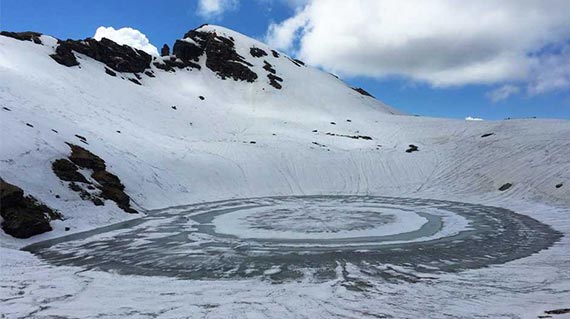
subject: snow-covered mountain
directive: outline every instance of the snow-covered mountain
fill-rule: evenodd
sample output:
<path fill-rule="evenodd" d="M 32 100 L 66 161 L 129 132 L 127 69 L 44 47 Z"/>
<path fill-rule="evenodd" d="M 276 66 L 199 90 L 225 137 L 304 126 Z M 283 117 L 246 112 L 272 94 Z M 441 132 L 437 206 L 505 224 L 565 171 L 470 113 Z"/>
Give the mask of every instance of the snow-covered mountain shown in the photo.
<path fill-rule="evenodd" d="M 64 220 L 51 222 L 56 231 L 38 237 L 56 236 L 68 230 L 74 232 L 134 217 L 103 198 L 105 206 L 96 206 L 85 192 L 70 190 L 70 182 L 60 180 L 52 168 L 54 161 L 68 157 L 71 152 L 69 144 L 80 146 L 104 160 L 109 172 L 119 177 L 132 204 L 140 213 L 162 207 L 221 199 L 267 195 L 302 194 L 399 194 L 430 193 L 483 194 L 493 197 L 515 197 L 569 203 L 569 177 L 570 124 L 561 120 L 517 120 L 490 122 L 471 122 L 406 116 L 360 90 L 355 90 L 333 75 L 306 65 L 239 33 L 217 26 L 206 25 L 189 32 L 160 58 L 107 40 L 62 41 L 37 33 L 5 34 L 0 39 L 0 97 L 2 134 L 0 177 L 62 214 Z M 101 183 L 89 177 L 93 172 L 83 166 L 84 173 L 96 186 Z M 508 190 L 498 191 L 504 184 L 513 184 Z M 84 190 L 96 196 L 100 190 Z"/>
<path fill-rule="evenodd" d="M 567 306 L 558 298 L 568 291 L 568 267 L 570 187 L 570 122 L 563 120 L 464 121 L 404 115 L 358 88 L 352 88 L 334 75 L 309 66 L 248 37 L 219 26 L 206 25 L 185 34 L 158 57 L 105 39 L 61 40 L 34 32 L 17 33 L 3 32 L 0 39 L 0 168 L 3 228 L 17 238 L 0 231 L 2 283 L 0 303 L 9 317 L 75 316 L 124 317 L 132 316 L 195 317 L 316 317 L 441 317 L 443 312 L 453 317 L 534 317 L 546 310 Z M 278 286 L 259 281 L 180 281 L 156 277 L 122 276 L 110 273 L 77 271 L 75 267 L 53 267 L 24 252 L 10 249 L 143 216 L 161 208 L 222 200 L 285 195 L 339 195 L 344 194 L 390 196 L 460 201 L 508 208 L 553 227 L 565 237 L 550 248 L 532 256 L 490 269 L 430 277 L 436 284 L 377 285 L 355 266 L 343 265 L 338 279 L 327 281 L 291 281 Z M 366 225 L 345 216 L 334 225 L 334 206 L 327 215 L 335 227 L 340 223 Z M 171 236 L 150 227 L 137 245 L 152 237 Z M 218 219 L 219 226 L 235 233 L 246 226 L 233 228 L 226 219 Z M 281 227 L 292 227 L 305 210 L 298 209 L 292 222 L 281 220 Z M 344 289 L 350 280 L 368 289 L 363 292 Z M 383 273 L 400 273 L 401 269 L 387 264 Z M 18 213 L 24 210 L 38 215 L 22 219 Z M 27 232 L 26 225 L 33 225 L 38 234 Z M 403 219 L 400 226 L 405 230 L 412 226 Z M 177 229 L 175 221 L 162 228 Z M 165 210 L 174 216 L 181 208 Z M 139 250 L 127 240 L 127 249 Z M 151 222 L 165 223 L 160 215 Z M 269 277 L 279 270 L 263 272 Z"/>

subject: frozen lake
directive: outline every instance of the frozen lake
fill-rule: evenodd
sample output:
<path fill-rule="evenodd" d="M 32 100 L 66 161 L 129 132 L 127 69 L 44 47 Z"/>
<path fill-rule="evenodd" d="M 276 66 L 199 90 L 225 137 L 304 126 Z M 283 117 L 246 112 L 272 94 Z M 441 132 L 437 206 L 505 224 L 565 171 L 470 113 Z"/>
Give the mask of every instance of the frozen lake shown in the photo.
<path fill-rule="evenodd" d="M 123 274 L 170 276 L 187 279 L 266 277 L 275 281 L 284 281 L 310 276 L 317 280 L 328 280 L 337 277 L 336 267 L 349 263 L 369 275 L 416 282 L 416 276 L 396 271 L 399 265 L 420 273 L 453 272 L 498 264 L 528 256 L 552 245 L 562 236 L 548 226 L 528 217 L 503 208 L 439 200 L 385 197 L 353 196 L 306 196 L 241 199 L 178 207 L 152 212 L 144 218 L 29 246 L 27 250 L 56 265 L 68 265 Z"/>

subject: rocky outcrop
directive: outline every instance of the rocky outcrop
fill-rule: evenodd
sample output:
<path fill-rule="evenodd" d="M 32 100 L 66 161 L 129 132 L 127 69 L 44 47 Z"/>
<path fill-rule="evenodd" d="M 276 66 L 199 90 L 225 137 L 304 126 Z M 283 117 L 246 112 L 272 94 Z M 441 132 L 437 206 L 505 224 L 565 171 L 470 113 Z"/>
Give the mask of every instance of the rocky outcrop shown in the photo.
<path fill-rule="evenodd" d="M 103 199 L 112 200 L 122 209 L 126 212 L 131 213 L 137 213 L 137 211 L 130 207 L 130 197 L 124 192 L 125 187 L 117 176 L 107 171 L 105 161 L 98 156 L 79 146 L 68 143 L 71 149 L 71 153 L 67 159 L 58 159 L 52 163 L 52 169 L 56 175 L 63 181 L 70 182 L 69 188 L 79 193 L 82 199 L 91 201 L 98 206 L 104 205 Z M 87 179 L 79 170 L 79 168 L 87 169 L 92 171 L 90 176 L 94 182 Z"/>
<path fill-rule="evenodd" d="M 269 84 L 275 88 L 277 89 L 281 89 L 282 85 L 278 82 L 283 82 L 282 78 L 276 75 L 276 71 L 270 63 L 265 60 L 264 59 L 264 64 L 263 69 L 267 71 L 268 72 L 267 76 L 269 80 Z"/>
<path fill-rule="evenodd" d="M 63 181 L 75 182 L 88 183 L 87 179 L 79 172 L 78 173 L 78 168 L 75 164 L 70 161 L 66 159 L 58 159 L 52 163 L 52 169 L 55 174 Z"/>
<path fill-rule="evenodd" d="M 169 57 L 164 57 L 163 59 L 153 63 L 158 69 L 161 69 L 169 72 L 173 72 L 176 71 L 176 68 L 181 69 L 186 68 L 188 67 L 197 69 L 201 69 L 200 65 L 191 61 L 183 61 L 175 56 L 171 56 Z"/>
<path fill-rule="evenodd" d="M 136 49 L 126 45 L 120 45 L 109 39 L 103 37 L 100 41 L 90 38 L 82 40 L 72 40 L 58 41 L 58 46 L 55 53 L 50 56 L 58 63 L 67 66 L 73 66 L 79 64 L 73 52 L 81 53 L 103 63 L 110 68 L 118 72 L 137 73 L 141 73 L 151 66 L 152 57 L 144 51 Z"/>
<path fill-rule="evenodd" d="M 243 56 L 239 55 L 236 51 L 234 42 L 232 39 L 217 35 L 215 32 L 206 32 L 195 30 L 191 30 L 184 35 L 184 39 L 176 41 L 173 47 L 173 54 L 184 63 L 193 62 L 198 62 L 202 55 L 206 55 L 206 67 L 215 72 L 220 78 L 224 79 L 228 78 L 250 82 L 254 82 L 257 78 L 257 74 L 250 69 L 252 65 L 245 60 Z"/>
<path fill-rule="evenodd" d="M 269 55 L 265 51 L 261 49 L 256 47 L 252 47 L 251 49 L 250 47 L 250 54 L 254 57 L 258 58 L 263 57 Z"/>
<path fill-rule="evenodd" d="M 169 56 L 170 54 L 170 49 L 168 45 L 166 44 L 164 44 L 161 50 L 161 56 Z"/>
<path fill-rule="evenodd" d="M 0 35 L 13 38 L 22 41 L 31 41 L 37 44 L 42 44 L 40 37 L 43 34 L 36 32 L 29 31 L 23 32 L 13 32 L 1 31 Z"/>
<path fill-rule="evenodd" d="M 278 82 L 283 82 L 283 79 L 273 74 L 269 73 L 267 76 L 270 82 L 268 83 L 272 86 L 277 89 L 281 89 L 282 87 L 282 85 Z"/>
<path fill-rule="evenodd" d="M 50 220 L 55 219 L 60 219 L 61 215 L 55 211 L 37 201 L 33 196 L 24 196 L 23 190 L 16 186 L 6 182 L 0 178 L 0 214 L 3 219 L 1 227 L 8 234 L 17 238 L 26 238 L 52 230 L 50 224 Z"/>
<path fill-rule="evenodd" d="M 365 96 L 371 97 L 373 98 L 375 97 L 368 92 L 362 88 L 358 87 L 359 88 L 351 88 L 355 91 Z"/>

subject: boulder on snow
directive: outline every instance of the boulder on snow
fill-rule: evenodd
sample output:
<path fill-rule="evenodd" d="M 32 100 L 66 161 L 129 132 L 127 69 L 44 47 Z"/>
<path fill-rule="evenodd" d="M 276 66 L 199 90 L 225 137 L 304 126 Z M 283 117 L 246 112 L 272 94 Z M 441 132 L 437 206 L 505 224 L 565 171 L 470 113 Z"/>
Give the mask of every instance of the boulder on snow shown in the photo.
<path fill-rule="evenodd" d="M 62 217 L 59 214 L 48 207 L 40 203 L 31 196 L 24 197 L 24 193 L 22 189 L 16 186 L 6 182 L 0 178 L 0 214 L 3 219 L 1 227 L 8 234 L 17 238 L 26 238 L 52 230 L 49 222 L 53 219 L 58 219 Z"/>
<path fill-rule="evenodd" d="M 419 151 L 419 150 L 418 146 L 411 144 L 410 144 L 408 149 L 404 152 L 410 153 L 414 152 Z"/>
<path fill-rule="evenodd" d="M 506 183 L 502 185 L 499 189 L 499 191 L 505 191 L 511 188 L 514 185 L 511 183 Z"/>

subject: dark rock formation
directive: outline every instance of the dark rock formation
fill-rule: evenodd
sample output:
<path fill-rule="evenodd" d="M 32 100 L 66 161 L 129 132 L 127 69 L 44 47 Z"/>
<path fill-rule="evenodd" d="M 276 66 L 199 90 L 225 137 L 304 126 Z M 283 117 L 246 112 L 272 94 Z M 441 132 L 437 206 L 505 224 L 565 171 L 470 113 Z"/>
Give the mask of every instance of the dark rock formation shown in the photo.
<path fill-rule="evenodd" d="M 271 50 L 273 57 L 278 58 L 279 58 L 280 54 L 276 51 L 275 50 Z"/>
<path fill-rule="evenodd" d="M 76 58 L 71 49 L 69 46 L 58 46 L 56 49 L 54 54 L 50 55 L 56 62 L 62 65 L 69 67 L 80 65 Z"/>
<path fill-rule="evenodd" d="M 489 137 L 490 136 L 495 135 L 495 133 L 487 133 L 482 135 L 481 134 L 481 138 Z"/>
<path fill-rule="evenodd" d="M 251 49 L 250 47 L 250 54 L 254 57 L 258 58 L 269 55 L 265 51 L 261 49 L 256 47 L 252 47 Z"/>
<path fill-rule="evenodd" d="M 12 32 L 2 31 L 0 34 L 4 36 L 13 38 L 22 41 L 32 41 L 37 44 L 42 44 L 40 37 L 42 34 L 40 33 L 28 31 L 24 32 Z"/>
<path fill-rule="evenodd" d="M 283 79 L 273 74 L 269 73 L 267 76 L 270 82 L 270 85 L 277 89 L 281 89 L 282 87 L 283 86 L 279 83 L 277 82 L 283 82 Z"/>
<path fill-rule="evenodd" d="M 73 52 L 81 53 L 103 63 L 110 68 L 116 71 L 121 72 L 136 73 L 143 72 L 151 65 L 152 57 L 144 51 L 136 49 L 126 45 L 120 45 L 109 39 L 103 37 L 100 41 L 90 38 L 82 40 L 71 40 L 59 41 L 56 49 L 56 53 L 50 56 L 55 60 L 62 65 L 68 66 L 79 65 Z"/>
<path fill-rule="evenodd" d="M 404 152 L 410 153 L 414 152 L 419 151 L 419 149 L 416 145 L 410 144 L 408 149 Z"/>
<path fill-rule="evenodd" d="M 276 71 L 270 63 L 265 60 L 264 59 L 264 64 L 263 69 L 269 72 L 270 73 L 275 74 L 276 72 Z"/>
<path fill-rule="evenodd" d="M 116 73 L 108 68 L 106 66 L 105 69 L 105 73 L 114 77 L 116 76 Z"/>
<path fill-rule="evenodd" d="M 66 144 L 71 148 L 72 154 L 67 158 L 80 167 L 94 170 L 95 171 L 105 170 L 106 168 L 105 162 L 101 158 L 87 150 L 82 147 L 69 143 Z"/>
<path fill-rule="evenodd" d="M 52 163 L 52 169 L 55 174 L 63 181 L 76 182 L 88 183 L 87 179 L 80 173 L 78 172 L 78 168 L 75 164 L 70 161 L 66 159 L 58 159 Z"/>
<path fill-rule="evenodd" d="M 563 183 L 558 183 L 560 184 L 556 184 L 555 187 L 555 188 L 559 188 L 563 187 Z"/>
<path fill-rule="evenodd" d="M 257 74 L 250 69 L 251 64 L 247 62 L 244 58 L 236 52 L 235 45 L 233 40 L 222 36 L 218 36 L 215 32 L 204 32 L 195 30 L 191 30 L 184 35 L 184 39 L 176 41 L 173 48 L 173 54 L 185 63 L 194 61 L 197 62 L 202 55 L 206 54 L 206 66 L 223 79 L 229 78 L 251 82 L 257 80 Z"/>
<path fill-rule="evenodd" d="M 306 64 L 304 62 L 298 59 L 292 59 L 298 64 L 303 66 Z"/>
<path fill-rule="evenodd" d="M 141 82 L 140 83 L 137 79 L 129 78 L 128 80 L 138 85 L 142 85 Z"/>
<path fill-rule="evenodd" d="M 301 64 L 296 61 L 298 60 L 293 59 L 288 57 L 289 60 L 294 64 L 299 67 L 303 66 Z"/>
<path fill-rule="evenodd" d="M 499 189 L 499 191 L 505 191 L 511 188 L 514 185 L 511 183 L 506 183 L 502 185 Z"/>
<path fill-rule="evenodd" d="M 558 309 L 546 311 L 544 312 L 549 315 L 554 315 L 569 314 L 570 312 L 570 308 L 561 308 L 563 309 Z"/>
<path fill-rule="evenodd" d="M 160 69 L 170 72 L 174 72 L 176 67 L 177 68 L 182 69 L 188 67 L 194 68 L 197 69 L 201 69 L 201 66 L 199 64 L 189 61 L 184 61 L 180 59 L 175 56 L 170 56 L 170 58 L 165 58 L 161 61 L 157 62 L 154 62 L 153 65 Z"/>
<path fill-rule="evenodd" d="M 327 133 L 326 134 L 326 135 L 331 136 L 345 137 L 347 138 L 356 139 L 371 140 L 373 139 L 369 136 L 361 135 L 349 135 L 330 133 L 331 132 Z"/>
<path fill-rule="evenodd" d="M 8 234 L 14 237 L 21 238 L 26 238 L 52 230 L 49 222 L 53 219 L 60 219 L 61 215 L 48 207 L 40 203 L 31 196 L 24 197 L 24 193 L 22 189 L 6 182 L 0 178 L 0 214 L 3 218 L 2 229 Z"/>
<path fill-rule="evenodd" d="M 373 96 L 368 92 L 362 88 L 358 87 L 360 88 L 352 88 L 352 89 L 361 94 L 369 97 L 373 97 L 374 99 L 374 96 Z"/>
<path fill-rule="evenodd" d="M 170 54 L 170 49 L 168 45 L 166 44 L 164 44 L 161 50 L 161 56 L 169 56 Z"/>
<path fill-rule="evenodd" d="M 68 157 L 69 160 L 65 159 L 61 159 L 57 160 L 52 163 L 52 168 L 54 172 L 61 180 L 71 182 L 69 188 L 79 193 L 82 199 L 91 201 L 98 206 L 105 205 L 101 198 L 114 201 L 120 208 L 129 213 L 136 213 L 138 212 L 130 207 L 130 197 L 124 192 L 125 187 L 117 176 L 107 171 L 105 162 L 100 157 L 81 147 L 73 144 L 67 143 L 71 149 L 71 153 Z M 92 170 L 91 178 L 98 182 L 95 184 L 87 180 L 87 178 L 78 171 L 78 167 Z M 100 194 L 98 195 L 88 191 L 75 182 L 81 182 L 89 190 L 100 190 Z"/>

